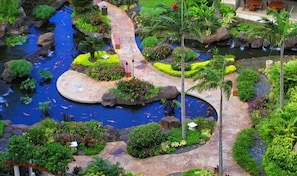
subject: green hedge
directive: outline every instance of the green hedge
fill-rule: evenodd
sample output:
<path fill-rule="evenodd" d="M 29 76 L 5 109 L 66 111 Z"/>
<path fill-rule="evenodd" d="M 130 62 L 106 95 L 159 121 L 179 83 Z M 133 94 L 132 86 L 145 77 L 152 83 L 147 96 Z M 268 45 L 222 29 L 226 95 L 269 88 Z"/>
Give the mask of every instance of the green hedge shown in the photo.
<path fill-rule="evenodd" d="M 237 78 L 237 82 L 238 96 L 241 101 L 245 102 L 249 101 L 255 97 L 256 93 L 255 89 L 254 88 L 254 84 L 258 81 L 259 77 L 259 75 L 258 73 L 254 71 L 249 69 L 246 69 L 242 71 Z"/>
<path fill-rule="evenodd" d="M 233 158 L 234 158 L 239 165 L 243 167 L 246 171 L 252 175 L 259 175 L 261 171 L 260 167 L 258 165 L 257 161 L 252 157 L 250 153 L 250 149 L 253 144 L 253 142 L 255 139 L 255 130 L 252 128 L 247 128 L 249 129 L 244 129 L 239 133 L 237 138 L 232 149 Z"/>
<path fill-rule="evenodd" d="M 90 55 L 90 53 L 82 54 L 78 55 L 74 60 L 72 63 L 73 64 L 75 64 L 85 66 L 87 67 L 94 66 L 97 64 L 104 63 L 114 63 L 112 64 L 120 63 L 120 60 L 117 54 L 115 54 L 111 55 L 106 53 L 108 52 L 104 51 L 96 51 L 95 54 L 96 62 L 93 62 L 89 61 Z M 108 56 L 108 58 L 106 59 L 103 58 L 106 56 Z"/>
<path fill-rule="evenodd" d="M 181 71 L 173 70 L 170 64 L 160 63 L 162 62 L 157 62 L 153 64 L 154 67 L 160 71 L 172 76 L 179 77 L 181 76 Z M 207 64 L 211 61 L 206 61 L 202 62 L 199 62 L 191 64 L 191 70 L 187 71 L 185 71 L 185 76 L 186 78 L 190 78 L 194 75 L 197 70 L 198 67 L 204 66 L 209 65 Z M 232 73 L 236 71 L 236 67 L 234 65 L 230 65 L 226 67 L 226 74 L 228 74 Z"/>

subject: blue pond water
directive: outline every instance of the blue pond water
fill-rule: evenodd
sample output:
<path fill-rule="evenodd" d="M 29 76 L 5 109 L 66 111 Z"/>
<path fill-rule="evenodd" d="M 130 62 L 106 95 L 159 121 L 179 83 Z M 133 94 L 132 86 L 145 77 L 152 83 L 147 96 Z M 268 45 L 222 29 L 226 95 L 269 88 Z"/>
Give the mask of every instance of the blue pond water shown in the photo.
<path fill-rule="evenodd" d="M 78 53 L 75 48 L 75 44 L 79 39 L 81 34 L 72 28 L 71 18 L 71 14 L 60 10 L 50 20 L 50 24 L 42 29 L 37 29 L 33 27 L 30 30 L 30 34 L 27 41 L 22 45 L 11 48 L 0 48 L 0 60 L 1 64 L 12 59 L 18 59 L 33 52 L 38 49 L 36 42 L 40 34 L 51 31 L 55 33 L 55 40 L 56 46 L 54 52 L 48 57 L 44 59 L 39 63 L 34 65 L 34 69 L 31 76 L 40 81 L 37 70 L 40 68 L 51 71 L 54 76 L 50 84 L 37 86 L 36 93 L 32 95 L 33 100 L 30 104 L 26 105 L 20 101 L 20 97 L 25 95 L 19 89 L 19 82 L 13 82 L 12 87 L 13 92 L 4 97 L 7 103 L 2 103 L 2 111 L 0 114 L 4 120 L 11 120 L 13 124 L 24 124 L 31 125 L 39 122 L 42 118 L 42 113 L 38 108 L 38 102 L 50 101 L 51 110 L 50 115 L 58 121 L 63 120 L 63 115 L 73 116 L 75 121 L 86 121 L 94 119 L 103 122 L 104 125 L 111 125 L 117 128 L 125 128 L 138 125 L 145 124 L 149 122 L 159 122 L 164 115 L 164 106 L 158 102 L 152 103 L 143 107 L 124 108 L 119 106 L 112 108 L 108 108 L 98 104 L 81 104 L 70 101 L 62 97 L 58 92 L 56 88 L 56 82 L 59 76 L 64 72 L 68 70 L 73 59 Z M 207 103 L 199 99 L 187 95 L 186 100 L 186 114 L 187 118 L 191 118 L 201 116 L 212 116 L 217 118 L 215 110 Z M 180 108 L 175 108 L 175 116 L 180 118 Z"/>

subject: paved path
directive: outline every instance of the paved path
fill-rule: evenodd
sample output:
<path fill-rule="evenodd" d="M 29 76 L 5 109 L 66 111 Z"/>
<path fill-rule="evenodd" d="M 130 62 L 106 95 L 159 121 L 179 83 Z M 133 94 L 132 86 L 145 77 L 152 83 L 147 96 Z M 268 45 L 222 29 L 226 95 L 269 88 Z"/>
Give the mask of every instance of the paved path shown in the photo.
<path fill-rule="evenodd" d="M 218 127 L 217 125 L 210 140 L 204 145 L 191 151 L 180 154 L 174 154 L 158 156 L 145 159 L 139 159 L 133 158 L 126 153 L 126 145 L 123 141 L 108 143 L 104 150 L 97 155 L 114 163 L 119 162 L 121 166 L 126 170 L 135 173 L 142 173 L 146 176 L 165 176 L 171 173 L 186 171 L 191 168 L 198 168 L 196 167 L 206 168 L 211 170 L 218 165 L 219 160 L 218 149 Z M 155 85 L 166 86 L 170 85 L 175 86 L 180 90 L 181 84 L 180 78 L 169 76 L 155 69 L 148 63 L 144 59 L 137 47 L 134 36 L 134 30 L 133 23 L 124 11 L 104 1 L 98 2 L 98 6 L 107 5 L 108 16 L 111 18 L 112 33 L 119 33 L 121 48 L 116 50 L 117 54 L 119 55 L 120 59 L 128 61 L 129 65 L 132 66 L 132 58 L 134 58 L 134 76 L 143 80 L 149 81 Z M 244 176 L 248 174 L 233 160 L 231 150 L 234 142 L 238 133 L 241 129 L 249 127 L 250 123 L 250 119 L 247 110 L 247 105 L 239 101 L 238 97 L 231 97 L 229 101 L 224 100 L 223 113 L 223 150 L 224 172 L 234 176 Z M 89 103 L 100 102 L 102 94 L 110 87 L 114 86 L 116 82 L 101 82 L 95 81 L 80 73 L 69 70 L 60 76 L 57 82 L 58 91 L 65 97 L 77 102 Z M 217 111 L 219 110 L 219 90 L 213 90 L 204 92 L 200 94 L 197 92 L 191 92 L 191 95 L 204 99 L 214 106 Z M 77 166 L 86 167 L 88 161 L 91 161 L 92 157 L 82 156 L 75 156 L 76 161 L 69 164 L 70 170 Z M 186 90 L 195 84 L 191 79 L 186 79 L 185 84 Z M 233 77 L 230 74 L 230 79 Z"/>

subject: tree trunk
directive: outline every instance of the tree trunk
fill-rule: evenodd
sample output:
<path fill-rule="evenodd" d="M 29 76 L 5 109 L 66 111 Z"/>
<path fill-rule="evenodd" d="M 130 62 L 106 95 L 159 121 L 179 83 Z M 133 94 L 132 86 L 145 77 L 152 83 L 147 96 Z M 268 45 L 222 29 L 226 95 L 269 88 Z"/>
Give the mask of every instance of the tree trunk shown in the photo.
<path fill-rule="evenodd" d="M 186 137 L 185 116 L 185 87 L 184 82 L 185 78 L 184 71 L 184 57 L 185 53 L 184 48 L 184 35 L 182 35 L 181 44 L 182 48 L 181 65 L 181 113 L 182 129 L 182 139 L 184 139 L 185 141 Z"/>
<path fill-rule="evenodd" d="M 223 136 L 222 131 L 223 125 L 222 116 L 223 100 L 223 93 L 221 85 L 220 88 L 220 101 L 219 118 L 219 175 L 222 176 L 223 176 L 224 172 L 223 167 L 223 149 L 222 140 Z"/>
<path fill-rule="evenodd" d="M 280 108 L 283 109 L 284 107 L 284 74 L 283 65 L 284 49 L 284 41 L 281 46 L 280 57 Z"/>
<path fill-rule="evenodd" d="M 218 5 L 218 0 L 214 0 L 213 2 L 214 4 L 214 8 L 216 17 L 220 19 L 222 18 L 222 16 L 219 10 Z"/>

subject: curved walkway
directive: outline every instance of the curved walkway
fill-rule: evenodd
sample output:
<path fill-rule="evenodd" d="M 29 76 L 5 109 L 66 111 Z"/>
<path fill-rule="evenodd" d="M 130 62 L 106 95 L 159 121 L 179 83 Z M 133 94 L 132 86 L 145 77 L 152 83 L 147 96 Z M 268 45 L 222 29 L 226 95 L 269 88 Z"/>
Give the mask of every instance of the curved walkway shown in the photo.
<path fill-rule="evenodd" d="M 122 141 L 108 143 L 103 151 L 96 155 L 114 163 L 118 163 L 126 170 L 135 173 L 142 173 L 146 176 L 165 176 L 171 173 L 186 171 L 191 168 L 195 168 L 199 167 L 212 170 L 217 166 L 219 161 L 218 148 L 218 127 L 217 125 L 210 140 L 204 145 L 196 149 L 180 154 L 174 154 L 151 157 L 146 159 L 137 159 L 128 155 L 126 151 L 126 144 Z M 134 33 L 134 27 L 132 22 L 125 12 L 115 6 L 103 1 L 104 2 L 96 2 L 100 6 L 107 5 L 108 15 L 111 19 L 112 33 L 118 33 L 120 40 L 121 48 L 116 50 L 120 58 L 127 61 L 129 66 L 132 66 L 132 58 L 134 58 L 134 68 L 131 67 L 133 74 L 133 68 L 135 77 L 148 81 L 156 85 L 166 86 L 170 85 L 175 86 L 180 90 L 181 84 L 180 78 L 172 77 L 162 73 L 155 69 L 148 63 L 144 59 L 135 42 Z M 239 101 L 237 97 L 231 97 L 229 101 L 224 100 L 223 113 L 223 151 L 224 173 L 235 176 L 242 176 L 249 175 L 232 159 L 232 147 L 238 133 L 241 129 L 249 127 L 250 121 L 249 115 L 247 111 L 247 105 Z M 109 88 L 115 85 L 115 82 L 101 82 L 95 81 L 80 73 L 69 70 L 60 76 L 57 82 L 57 87 L 62 96 L 75 101 L 86 103 L 100 102 L 102 95 Z M 219 110 L 219 90 L 207 91 L 200 94 L 197 92 L 191 92 L 191 95 L 204 99 L 214 106 L 217 111 Z M 75 161 L 69 164 L 70 171 L 76 166 L 86 167 L 87 163 L 93 159 L 89 156 L 74 156 Z M 186 90 L 195 84 L 192 80 L 186 78 L 185 83 Z"/>

